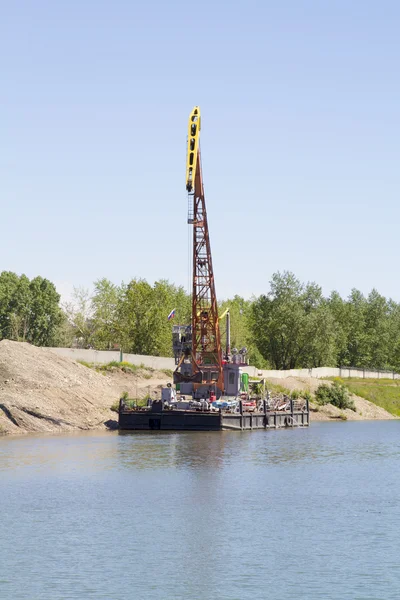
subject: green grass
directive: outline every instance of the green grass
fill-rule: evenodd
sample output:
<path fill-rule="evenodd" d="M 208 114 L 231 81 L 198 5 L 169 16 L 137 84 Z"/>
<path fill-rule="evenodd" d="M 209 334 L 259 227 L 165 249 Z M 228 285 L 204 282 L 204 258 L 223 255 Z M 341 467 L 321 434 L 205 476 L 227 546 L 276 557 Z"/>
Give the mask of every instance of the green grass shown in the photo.
<path fill-rule="evenodd" d="M 275 384 L 270 382 L 267 380 L 265 381 L 266 389 L 273 393 L 281 393 L 290 396 L 290 390 L 279 384 Z"/>
<path fill-rule="evenodd" d="M 78 363 L 82 365 L 87 367 L 88 368 L 93 368 L 93 364 L 83 360 L 77 360 Z"/>
<path fill-rule="evenodd" d="M 367 400 L 384 409 L 394 415 L 400 417 L 400 380 L 386 379 L 376 379 L 342 378 L 329 378 L 343 384 L 348 388 L 350 392 Z"/>
<path fill-rule="evenodd" d="M 94 369 L 97 372 L 104 374 L 107 372 L 111 372 L 115 370 L 120 370 L 126 373 L 136 374 L 140 374 L 146 379 L 151 379 L 154 373 L 155 373 L 155 369 L 147 366 L 143 364 L 138 365 L 125 361 L 120 362 L 116 361 L 111 361 L 105 364 L 94 363 L 90 363 L 82 360 L 78 360 L 77 362 L 88 368 Z M 163 372 L 168 375 L 172 376 L 172 371 L 164 370 Z"/>
<path fill-rule="evenodd" d="M 77 362 L 88 368 L 91 368 L 104 375 L 108 372 L 114 371 L 118 369 L 126 373 L 135 374 L 140 374 L 145 379 L 151 379 L 156 371 L 156 369 L 142 364 L 138 365 L 125 361 L 120 362 L 116 361 L 111 361 L 105 364 L 92 363 L 82 360 L 78 360 Z M 169 369 L 160 369 L 159 371 L 166 375 L 168 377 L 172 379 L 173 375 L 173 371 Z"/>
<path fill-rule="evenodd" d="M 167 376 L 171 378 L 173 377 L 173 371 L 170 369 L 162 369 L 161 372 L 163 373 Z"/>
<path fill-rule="evenodd" d="M 312 396 L 309 391 L 298 389 L 290 390 L 279 384 L 270 383 L 267 379 L 265 383 L 267 389 L 270 393 L 277 394 L 284 394 L 288 396 L 294 400 L 301 399 L 305 399 L 310 401 L 312 400 Z"/>

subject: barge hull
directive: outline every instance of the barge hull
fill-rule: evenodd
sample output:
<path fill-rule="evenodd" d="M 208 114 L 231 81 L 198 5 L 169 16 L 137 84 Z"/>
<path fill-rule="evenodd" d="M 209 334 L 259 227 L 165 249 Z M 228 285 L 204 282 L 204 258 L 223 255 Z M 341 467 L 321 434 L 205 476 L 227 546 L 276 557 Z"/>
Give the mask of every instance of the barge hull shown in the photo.
<path fill-rule="evenodd" d="M 234 413 L 212 413 L 180 410 L 174 411 L 151 412 L 145 411 L 123 411 L 119 412 L 119 429 L 125 431 L 129 430 L 144 431 L 156 430 L 173 431 L 210 431 L 233 430 L 249 430 L 305 426 L 309 426 L 309 411 L 300 411 L 291 413 L 275 411 L 276 412 L 258 413 L 252 412 L 240 414 Z"/>

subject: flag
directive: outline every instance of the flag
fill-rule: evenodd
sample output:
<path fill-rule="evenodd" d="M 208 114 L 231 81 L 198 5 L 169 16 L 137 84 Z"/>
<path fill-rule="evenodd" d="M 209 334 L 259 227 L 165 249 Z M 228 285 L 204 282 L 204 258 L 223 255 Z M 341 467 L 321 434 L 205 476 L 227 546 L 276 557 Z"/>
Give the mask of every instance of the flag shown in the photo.
<path fill-rule="evenodd" d="M 168 321 L 169 321 L 174 318 L 175 314 L 175 310 L 177 309 L 173 309 L 168 316 Z"/>

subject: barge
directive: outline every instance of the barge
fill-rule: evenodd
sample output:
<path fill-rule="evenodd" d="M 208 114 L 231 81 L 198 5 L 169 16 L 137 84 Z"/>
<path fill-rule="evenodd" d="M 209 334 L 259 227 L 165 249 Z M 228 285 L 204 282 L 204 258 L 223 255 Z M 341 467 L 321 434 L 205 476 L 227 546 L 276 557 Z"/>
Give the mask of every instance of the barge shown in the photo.
<path fill-rule="evenodd" d="M 309 406 L 308 401 L 289 400 L 287 410 L 274 410 L 265 400 L 252 411 L 246 410 L 240 400 L 236 409 L 230 410 L 208 408 L 204 409 L 181 409 L 165 404 L 161 401 L 156 401 L 147 407 L 131 407 L 121 398 L 119 409 L 119 429 L 127 431 L 152 431 L 156 430 L 171 431 L 211 431 L 234 430 L 241 431 L 245 430 L 274 429 L 285 427 L 304 427 L 309 425 Z"/>
<path fill-rule="evenodd" d="M 307 399 L 292 399 L 281 394 L 273 398 L 262 380 L 250 381 L 246 368 L 248 364 L 246 347 L 231 350 L 229 309 L 219 317 L 216 294 L 200 155 L 200 110 L 197 105 L 190 114 L 188 128 L 186 174 L 186 189 L 188 193 L 188 224 L 193 228 L 190 252 L 193 258 L 191 323 L 187 325 L 177 325 L 172 327 L 172 342 L 176 368 L 173 375 L 175 388 L 169 385 L 162 390 L 161 398 L 151 402 L 145 407 L 138 406 L 136 402 L 121 398 L 119 408 L 119 429 L 128 431 L 155 430 L 173 431 L 250 430 L 303 426 L 309 426 L 309 405 Z M 220 321 L 226 314 L 225 347 L 223 353 L 221 342 Z M 166 319 L 170 320 L 176 316 L 176 310 L 172 309 Z"/>

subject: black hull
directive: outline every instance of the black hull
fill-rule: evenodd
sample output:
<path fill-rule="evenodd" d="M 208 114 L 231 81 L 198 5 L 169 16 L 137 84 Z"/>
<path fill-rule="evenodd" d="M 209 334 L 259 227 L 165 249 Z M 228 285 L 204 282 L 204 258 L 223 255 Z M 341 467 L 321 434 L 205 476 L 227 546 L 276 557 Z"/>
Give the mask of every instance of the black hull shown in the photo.
<path fill-rule="evenodd" d="M 241 414 L 237 413 L 207 412 L 185 410 L 165 411 L 158 412 L 127 410 L 122 409 L 119 413 L 119 429 L 123 431 L 150 431 L 154 430 L 175 431 L 210 431 L 233 430 L 249 430 L 304 426 L 309 426 L 309 411 L 301 411 L 290 413 L 286 412 L 275 412 L 257 413 L 253 412 Z"/>

